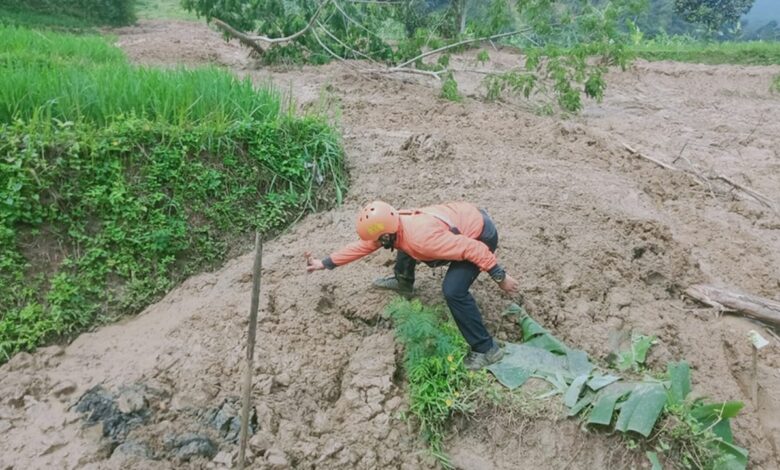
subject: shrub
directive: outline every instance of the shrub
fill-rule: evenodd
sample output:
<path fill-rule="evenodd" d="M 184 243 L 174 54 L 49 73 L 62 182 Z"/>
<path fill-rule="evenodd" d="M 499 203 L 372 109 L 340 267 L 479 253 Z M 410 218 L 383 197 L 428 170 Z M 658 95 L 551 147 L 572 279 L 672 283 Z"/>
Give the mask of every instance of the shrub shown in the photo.
<path fill-rule="evenodd" d="M 96 24 L 117 25 L 132 24 L 135 20 L 135 0 L 3 0 L 3 5 L 17 11 L 26 11 L 47 14 L 55 16 L 66 16 L 85 19 Z"/>

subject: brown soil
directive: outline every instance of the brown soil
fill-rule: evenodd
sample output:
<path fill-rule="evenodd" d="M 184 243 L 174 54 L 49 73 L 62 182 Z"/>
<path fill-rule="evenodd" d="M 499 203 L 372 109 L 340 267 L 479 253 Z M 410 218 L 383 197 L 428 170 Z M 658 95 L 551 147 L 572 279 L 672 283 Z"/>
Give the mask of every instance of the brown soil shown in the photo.
<path fill-rule="evenodd" d="M 692 363 L 695 393 L 717 400 L 740 399 L 747 405 L 734 424 L 736 440 L 751 450 L 751 468 L 780 468 L 780 354 L 777 340 L 761 353 L 759 408 L 750 400 L 748 330 L 763 327 L 683 301 L 681 291 L 691 283 L 704 281 L 778 299 L 780 290 L 780 219 L 754 200 L 720 186 L 702 187 L 690 177 L 663 169 L 626 153 L 620 142 L 679 167 L 724 174 L 780 202 L 780 98 L 767 90 L 777 67 L 742 67 L 640 62 L 627 71 L 610 73 L 608 94 L 602 104 L 590 104 L 581 117 L 566 120 L 534 115 L 520 102 L 484 103 L 478 73 L 460 73 L 457 78 L 468 99 L 459 104 L 442 101 L 429 78 L 365 74 L 349 62 L 284 70 L 253 70 L 241 49 L 199 24 L 150 22 L 118 31 L 119 42 L 135 62 L 157 64 L 217 62 L 261 82 L 269 80 L 292 93 L 305 109 L 325 103 L 338 106 L 352 184 L 344 208 L 309 216 L 266 246 L 254 394 L 262 433 L 252 446 L 256 468 L 420 468 L 432 465 L 410 424 L 399 418 L 405 402 L 392 330 L 379 316 L 390 295 L 367 289 L 370 278 L 386 272 L 392 258 L 386 251 L 334 272 L 304 274 L 303 251 L 323 255 L 354 238 L 353 215 L 361 203 L 377 197 L 407 208 L 461 198 L 489 208 L 502 234 L 499 255 L 509 272 L 518 275 L 531 313 L 562 339 L 601 360 L 609 353 L 608 339 L 614 332 L 632 330 L 659 336 L 649 358 L 654 369 L 683 358 Z M 163 392 L 154 423 L 130 433 L 130 438 L 154 440 L 188 425 L 188 410 L 216 406 L 240 391 L 251 278 L 251 253 L 229 261 L 221 270 L 193 277 L 137 317 L 81 336 L 71 344 L 19 355 L 0 369 L 0 468 L 214 468 L 224 465 L 198 458 L 189 462 L 148 461 L 116 452 L 110 457 L 95 428 L 85 428 L 70 405 L 97 383 L 110 391 L 138 381 Z M 580 431 L 576 422 L 556 415 L 507 421 L 501 417 L 462 423 L 447 443 L 455 464 L 462 468 L 622 468 L 643 459 L 625 453 L 615 439 Z M 479 278 L 474 289 L 490 328 L 506 336 L 499 313 L 508 302 L 490 281 Z M 440 302 L 440 279 L 434 270 L 421 269 L 419 287 L 423 301 Z M 507 68 L 516 60 L 510 53 L 492 51 L 490 67 Z M 474 69 L 472 54 L 454 61 Z"/>

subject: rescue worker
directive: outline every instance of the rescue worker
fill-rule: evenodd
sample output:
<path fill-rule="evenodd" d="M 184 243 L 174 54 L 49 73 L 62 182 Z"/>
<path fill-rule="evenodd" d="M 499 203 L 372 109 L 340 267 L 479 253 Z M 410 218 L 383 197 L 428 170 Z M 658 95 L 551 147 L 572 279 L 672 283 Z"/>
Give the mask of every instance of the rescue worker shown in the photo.
<path fill-rule="evenodd" d="M 486 271 L 502 290 L 510 294 L 518 293 L 519 284 L 498 263 L 494 253 L 498 244 L 498 235 L 495 225 L 486 212 L 469 203 L 461 202 L 430 206 L 415 210 L 397 210 L 385 202 L 375 201 L 360 209 L 356 222 L 357 232 L 361 240 L 350 244 L 321 260 L 315 259 L 306 252 L 307 272 L 325 269 L 333 269 L 369 255 L 381 247 L 398 250 L 393 276 L 374 280 L 374 287 L 394 290 L 407 297 L 412 296 L 415 277 L 415 268 L 418 260 L 434 267 L 449 264 L 443 283 L 443 295 L 457 325 L 471 349 L 464 361 L 465 368 L 476 370 L 499 361 L 504 352 L 487 331 L 480 311 L 469 289 L 481 271 Z"/>

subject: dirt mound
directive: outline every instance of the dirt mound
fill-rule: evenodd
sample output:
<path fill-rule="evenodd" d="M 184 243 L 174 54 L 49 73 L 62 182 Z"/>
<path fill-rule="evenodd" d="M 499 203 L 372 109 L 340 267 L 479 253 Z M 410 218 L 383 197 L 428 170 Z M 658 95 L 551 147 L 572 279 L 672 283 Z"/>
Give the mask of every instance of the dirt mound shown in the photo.
<path fill-rule="evenodd" d="M 609 336 L 632 330 L 659 336 L 660 343 L 651 350 L 650 363 L 660 368 L 667 360 L 687 358 L 694 368 L 695 391 L 717 400 L 742 399 L 748 406 L 734 422 L 736 441 L 750 448 L 753 468 L 778 468 L 780 361 L 777 345 L 762 355 L 759 407 L 750 402 L 746 371 L 751 355 L 744 335 L 757 325 L 684 302 L 679 293 L 690 283 L 706 281 L 777 298 L 780 285 L 780 225 L 764 207 L 737 194 L 709 191 L 688 178 L 628 155 L 621 141 L 670 163 L 682 153 L 694 167 L 729 174 L 780 202 L 777 137 L 780 133 L 779 101 L 763 87 L 778 68 L 714 67 L 641 63 L 628 71 L 611 73 L 606 101 L 588 107 L 584 116 L 567 121 L 533 115 L 511 102 L 492 104 L 470 99 L 458 104 L 440 100 L 427 78 L 400 79 L 358 73 L 346 63 L 289 70 L 241 71 L 259 82 L 271 79 L 309 106 L 322 101 L 339 105 L 352 186 L 344 208 L 310 216 L 266 245 L 254 388 L 258 427 L 251 453 L 254 465 L 261 468 L 424 468 L 432 465 L 413 430 L 401 417 L 406 405 L 391 326 L 379 316 L 390 295 L 368 290 L 369 279 L 390 270 L 392 255 L 384 251 L 359 264 L 313 275 L 303 273 L 303 251 L 310 250 L 320 257 L 354 238 L 353 213 L 361 203 L 378 197 L 407 208 L 462 198 L 488 208 L 500 231 L 499 255 L 509 272 L 519 276 L 529 311 L 560 338 L 601 360 L 609 353 Z M 157 454 L 178 446 L 211 451 L 204 441 L 181 435 L 199 420 L 193 410 L 218 410 L 240 391 L 250 285 L 251 254 L 231 260 L 219 271 L 195 276 L 135 318 L 83 335 L 66 348 L 47 348 L 30 355 L 21 353 L 0 370 L 0 468 L 227 466 L 237 447 L 212 427 L 213 458 L 197 457 L 186 462 Z M 560 416 L 514 420 L 515 429 L 496 417 L 461 424 L 450 442 L 453 459 L 462 468 L 515 468 L 522 461 L 535 468 L 590 468 L 625 465 L 635 459 L 613 440 L 580 432 L 576 424 Z M 215 61 L 224 64 L 244 53 L 201 25 L 175 22 L 147 24 L 119 31 L 119 42 L 133 59 L 146 63 Z M 109 458 L 100 426 L 84 426 L 81 415 L 70 407 L 97 384 L 114 393 L 132 383 L 164 391 L 164 399 L 145 399 L 156 414 L 127 435 L 148 437 L 124 441 L 113 450 L 131 459 Z M 490 329 L 505 337 L 516 334 L 500 315 L 507 303 L 490 280 L 479 278 L 474 288 Z M 424 301 L 441 302 L 439 270 L 420 268 L 418 288 Z M 479 79 L 458 78 L 467 95 L 480 97 Z M 490 53 L 495 68 L 507 68 L 512 56 Z M 180 438 L 165 441 L 169 430 Z"/>
<path fill-rule="evenodd" d="M 131 61 L 148 65 L 163 66 L 216 64 L 234 68 L 241 68 L 248 62 L 246 53 L 234 42 L 228 42 L 217 32 L 209 29 L 200 23 L 185 21 L 161 20 L 141 20 L 135 25 L 109 30 L 110 34 L 118 36 L 117 45 L 125 51 Z"/>

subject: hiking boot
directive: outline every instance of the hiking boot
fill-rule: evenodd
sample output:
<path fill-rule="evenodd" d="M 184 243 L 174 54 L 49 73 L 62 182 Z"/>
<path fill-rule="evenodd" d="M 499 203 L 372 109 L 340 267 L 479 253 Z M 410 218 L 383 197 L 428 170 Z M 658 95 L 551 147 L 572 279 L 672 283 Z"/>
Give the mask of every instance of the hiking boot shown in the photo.
<path fill-rule="evenodd" d="M 466 369 L 471 370 L 478 370 L 484 368 L 501 360 L 504 354 L 503 350 L 495 341 L 493 347 L 485 353 L 480 353 L 473 351 L 469 352 L 463 362 Z"/>
<path fill-rule="evenodd" d="M 392 290 L 408 298 L 412 296 L 413 292 L 413 285 L 407 281 L 398 279 L 395 275 L 385 277 L 376 279 L 373 283 L 373 287 L 381 289 Z"/>

